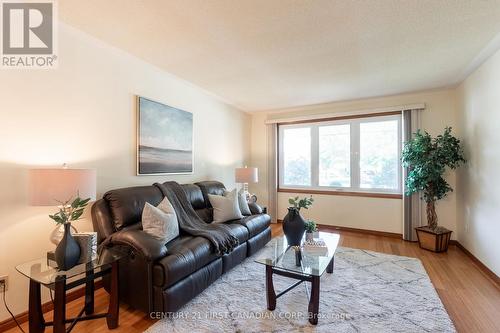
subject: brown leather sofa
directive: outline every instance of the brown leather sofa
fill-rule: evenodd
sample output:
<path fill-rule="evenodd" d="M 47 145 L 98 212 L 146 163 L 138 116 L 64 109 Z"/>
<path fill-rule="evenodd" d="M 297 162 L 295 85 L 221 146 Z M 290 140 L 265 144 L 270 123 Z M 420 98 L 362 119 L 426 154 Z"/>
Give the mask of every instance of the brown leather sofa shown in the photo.
<path fill-rule="evenodd" d="M 120 299 L 130 305 L 146 312 L 160 311 L 165 312 L 174 312 L 200 293 L 223 274 L 263 247 L 271 238 L 270 217 L 254 204 L 249 206 L 253 214 L 242 219 L 226 222 L 232 228 L 240 244 L 229 254 L 218 258 L 212 250 L 210 242 L 206 238 L 182 234 L 171 242 L 164 244 L 142 231 L 141 218 L 143 208 L 146 202 L 157 206 L 164 197 L 156 186 L 140 186 L 113 190 L 108 192 L 92 206 L 93 226 L 98 235 L 98 242 L 113 246 L 118 246 L 131 253 L 119 263 Z M 182 185 L 193 208 L 202 219 L 208 223 L 212 222 L 212 210 L 207 194 L 221 194 L 225 188 L 222 183 L 214 181 L 207 181 Z"/>

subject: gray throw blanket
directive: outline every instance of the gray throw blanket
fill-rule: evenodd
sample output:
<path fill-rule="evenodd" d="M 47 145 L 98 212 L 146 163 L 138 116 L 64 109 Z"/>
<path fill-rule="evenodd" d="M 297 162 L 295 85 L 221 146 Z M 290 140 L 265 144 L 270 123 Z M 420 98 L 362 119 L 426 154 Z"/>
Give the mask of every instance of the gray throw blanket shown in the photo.
<path fill-rule="evenodd" d="M 166 196 L 171 203 L 177 215 L 180 230 L 194 236 L 200 236 L 209 240 L 213 244 L 216 255 L 221 256 L 232 251 L 239 243 L 238 239 L 232 234 L 229 226 L 222 224 L 209 224 L 202 220 L 196 213 L 192 207 L 182 187 L 176 182 L 171 181 L 163 184 L 155 183 L 154 185 L 160 189 L 164 196 Z"/>

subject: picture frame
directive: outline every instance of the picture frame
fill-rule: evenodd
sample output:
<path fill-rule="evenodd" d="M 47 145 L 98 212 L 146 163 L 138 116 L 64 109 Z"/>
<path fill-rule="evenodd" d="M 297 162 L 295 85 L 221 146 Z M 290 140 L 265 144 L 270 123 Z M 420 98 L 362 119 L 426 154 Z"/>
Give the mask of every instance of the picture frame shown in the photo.
<path fill-rule="evenodd" d="M 136 172 L 138 176 L 151 175 L 192 174 L 194 170 L 193 131 L 193 114 L 189 112 L 140 96 L 136 96 L 137 102 L 137 139 Z"/>

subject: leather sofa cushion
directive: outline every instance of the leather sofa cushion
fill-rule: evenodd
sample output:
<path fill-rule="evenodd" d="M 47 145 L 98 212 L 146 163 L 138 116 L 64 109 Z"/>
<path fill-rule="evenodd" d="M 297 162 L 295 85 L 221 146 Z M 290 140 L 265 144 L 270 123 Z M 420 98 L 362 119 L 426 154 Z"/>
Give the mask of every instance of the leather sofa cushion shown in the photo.
<path fill-rule="evenodd" d="M 184 191 L 194 210 L 205 209 L 207 206 L 205 201 L 201 190 L 197 185 L 191 184 L 185 184 L 181 185 Z"/>
<path fill-rule="evenodd" d="M 141 221 L 141 217 L 144 206 L 146 202 L 156 206 L 160 203 L 163 198 L 161 191 L 156 186 L 138 186 L 108 191 L 108 192 L 104 194 L 104 198 L 107 202 L 109 207 L 115 229 L 120 230 L 126 227 Z"/>
<path fill-rule="evenodd" d="M 234 248 L 232 252 L 223 256 L 222 255 L 223 269 L 223 273 L 227 272 L 242 262 L 247 258 L 247 253 L 248 251 L 247 246 L 247 242 L 240 244 L 238 247 Z"/>
<path fill-rule="evenodd" d="M 186 235 L 175 239 L 171 242 L 167 243 L 167 255 L 163 258 L 158 260 L 153 267 L 153 282 L 155 286 L 165 288 L 170 286 L 218 258 L 214 252 L 210 243 L 206 238 L 200 237 L 195 237 Z"/>
<path fill-rule="evenodd" d="M 112 218 L 111 213 L 109 209 L 108 203 L 103 199 L 99 199 L 93 204 L 91 209 L 92 217 L 93 228 L 97 233 L 98 240 L 98 244 L 99 244 L 115 232 L 114 224 Z"/>
<path fill-rule="evenodd" d="M 252 238 L 248 240 L 247 245 L 247 256 L 249 257 L 254 254 L 256 253 L 262 248 L 271 240 L 272 236 L 271 227 L 268 227 L 268 228 L 259 234 Z"/>
<path fill-rule="evenodd" d="M 178 238 L 167 244 L 167 256 L 158 260 L 153 269 L 153 273 L 154 285 L 165 288 L 184 278 L 217 258 L 213 251 L 211 244 L 206 238 L 189 236 L 185 235 Z M 249 237 L 247 228 L 239 224 L 227 224 L 231 229 L 234 236 L 239 240 L 240 244 L 245 244 Z"/>
<path fill-rule="evenodd" d="M 224 185 L 220 182 L 216 181 L 202 181 L 204 182 L 199 182 L 195 183 L 201 190 L 203 194 L 204 200 L 208 208 L 212 208 L 210 201 L 208 197 L 208 194 L 217 195 L 223 195 L 225 189 Z"/>
<path fill-rule="evenodd" d="M 129 247 L 138 253 L 144 260 L 153 262 L 164 257 L 167 253 L 167 249 L 164 241 L 159 240 L 148 234 L 140 228 L 140 224 L 136 224 L 122 229 L 122 230 L 114 233 L 110 238 L 111 244 L 119 246 L 125 246 Z"/>
<path fill-rule="evenodd" d="M 232 234 L 239 240 L 239 244 L 243 244 L 244 243 L 249 239 L 249 234 L 248 229 L 244 226 L 240 224 L 232 223 L 226 223 L 231 229 Z"/>
<path fill-rule="evenodd" d="M 270 226 L 271 219 L 269 215 L 265 214 L 260 214 L 258 215 L 253 215 L 245 217 L 241 219 L 228 222 L 230 224 L 240 224 L 244 226 L 248 229 L 249 234 L 249 238 L 251 238 L 265 230 Z"/>
<path fill-rule="evenodd" d="M 161 298 L 156 306 L 155 311 L 167 312 L 174 312 L 178 310 L 208 287 L 222 275 L 223 264 L 221 259 L 217 259 L 179 282 L 155 295 L 155 303 L 157 303 L 156 299 Z M 207 330 L 199 329 L 198 332 L 202 332 Z M 156 286 L 154 290 L 158 290 Z"/>
<path fill-rule="evenodd" d="M 248 204 L 249 208 L 251 212 L 251 215 L 262 214 L 263 212 L 263 211 L 262 207 L 257 204 L 258 203 L 252 202 Z"/>

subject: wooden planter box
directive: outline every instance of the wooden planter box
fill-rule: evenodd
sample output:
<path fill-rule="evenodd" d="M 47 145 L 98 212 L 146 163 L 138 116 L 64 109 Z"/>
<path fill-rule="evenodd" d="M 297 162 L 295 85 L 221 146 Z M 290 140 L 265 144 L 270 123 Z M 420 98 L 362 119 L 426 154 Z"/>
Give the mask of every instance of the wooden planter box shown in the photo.
<path fill-rule="evenodd" d="M 432 230 L 425 226 L 415 228 L 416 230 L 418 240 L 421 248 L 435 252 L 447 252 L 448 246 L 452 231 L 442 228 L 437 232 Z"/>

